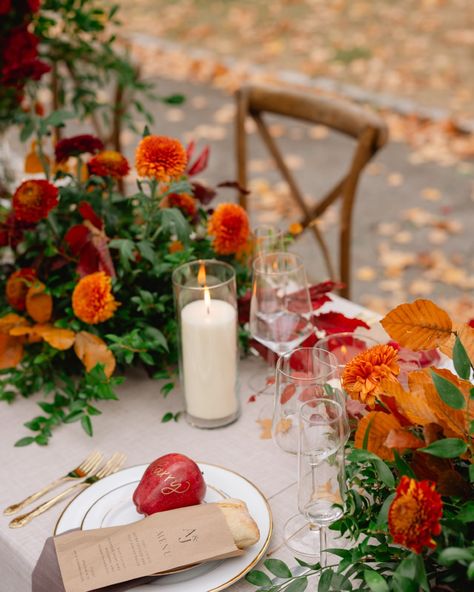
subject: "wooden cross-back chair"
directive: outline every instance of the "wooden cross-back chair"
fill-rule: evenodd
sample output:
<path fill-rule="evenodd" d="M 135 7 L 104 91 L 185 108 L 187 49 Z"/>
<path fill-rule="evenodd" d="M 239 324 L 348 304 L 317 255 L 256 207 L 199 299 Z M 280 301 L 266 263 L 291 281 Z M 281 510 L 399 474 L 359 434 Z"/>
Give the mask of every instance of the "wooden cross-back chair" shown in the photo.
<path fill-rule="evenodd" d="M 339 292 L 346 297 L 350 296 L 350 275 L 352 216 L 359 177 L 366 165 L 380 148 L 387 142 L 388 134 L 386 125 L 378 115 L 346 101 L 318 96 L 313 94 L 263 85 L 251 84 L 243 86 L 237 93 L 236 144 L 238 181 L 241 188 L 247 188 L 247 136 L 245 126 L 248 115 L 253 119 L 262 138 L 282 176 L 288 185 L 291 195 L 302 213 L 301 223 L 304 229 L 310 228 L 320 248 L 331 279 L 340 281 L 346 286 Z M 315 205 L 308 205 L 267 126 L 264 120 L 263 113 L 270 113 L 289 117 L 306 122 L 323 125 L 349 136 L 357 141 L 347 172 L 343 176 L 330 191 L 325 194 Z M 339 197 L 342 201 L 340 214 L 339 235 L 339 269 L 336 273 L 327 244 L 317 224 L 317 220 Z M 248 205 L 246 192 L 239 191 L 239 202 L 246 210 Z"/>

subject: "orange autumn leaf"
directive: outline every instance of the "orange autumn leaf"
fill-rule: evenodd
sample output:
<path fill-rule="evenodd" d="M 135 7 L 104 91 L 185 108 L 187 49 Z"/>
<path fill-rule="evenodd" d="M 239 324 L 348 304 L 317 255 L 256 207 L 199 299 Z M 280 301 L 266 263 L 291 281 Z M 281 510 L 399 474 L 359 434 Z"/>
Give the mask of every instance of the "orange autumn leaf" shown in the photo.
<path fill-rule="evenodd" d="M 38 326 L 37 333 L 41 336 L 43 340 L 56 349 L 63 350 L 69 349 L 74 343 L 76 334 L 72 330 L 54 327 L 50 325 L 41 325 L 43 326 Z"/>
<path fill-rule="evenodd" d="M 410 388 L 410 393 L 404 390 L 399 382 L 391 381 L 385 381 L 380 385 L 381 390 L 385 395 L 393 398 L 395 402 L 398 412 L 412 424 L 423 426 L 432 423 L 436 423 L 438 418 L 428 405 L 423 388 L 419 388 L 415 393 L 412 389 L 414 379 L 411 379 Z"/>
<path fill-rule="evenodd" d="M 414 449 L 419 448 L 425 446 L 425 442 L 414 435 L 406 429 L 392 429 L 389 433 L 384 443 L 386 447 L 391 449 L 395 448 L 400 449 Z"/>
<path fill-rule="evenodd" d="M 394 461 L 394 452 L 384 444 L 391 430 L 400 430 L 402 427 L 396 418 L 392 415 L 383 412 L 373 411 L 362 418 L 359 423 L 355 435 L 354 442 L 355 448 L 363 448 L 364 440 L 368 429 L 367 450 L 378 455 L 382 460 Z"/>
<path fill-rule="evenodd" d="M 402 346 L 416 351 L 435 348 L 446 342 L 452 334 L 452 322 L 448 314 L 429 300 L 419 299 L 411 303 L 407 303 L 400 305 L 387 314 L 382 320 L 381 324 L 392 339 L 396 341 Z"/>
<path fill-rule="evenodd" d="M 42 282 L 36 281 L 28 290 L 26 297 L 26 310 L 32 319 L 41 324 L 47 323 L 51 318 L 53 307 L 53 302 L 50 294 L 45 293 L 46 287 Z"/>
<path fill-rule="evenodd" d="M 8 313 L 8 314 L 0 318 L 0 333 L 9 334 L 12 328 L 24 325 L 28 325 L 28 321 L 22 317 L 14 313 Z"/>
<path fill-rule="evenodd" d="M 30 343 L 43 340 L 56 349 L 63 350 L 69 349 L 73 345 L 75 338 L 75 334 L 72 330 L 54 327 L 48 324 L 37 324 L 33 326 L 22 326 L 16 327 L 10 330 L 10 335 L 17 336 L 21 336 L 28 335 Z"/>
<path fill-rule="evenodd" d="M 415 396 L 420 396 L 425 398 L 427 405 L 436 416 L 436 423 L 442 426 L 445 437 L 456 437 L 465 439 L 468 432 L 466 417 L 464 410 L 456 410 L 449 406 L 442 400 L 437 391 L 428 370 L 421 370 L 423 371 L 412 372 L 409 377 L 409 384 L 411 393 Z M 465 396 L 469 396 L 466 385 L 471 385 L 466 381 L 461 381 L 453 374 L 447 370 L 435 369 L 431 369 L 444 378 L 451 381 L 463 392 Z"/>
<path fill-rule="evenodd" d="M 85 331 L 81 331 L 75 336 L 74 349 L 76 354 L 83 364 L 88 372 L 92 370 L 99 363 L 104 365 L 105 376 L 110 377 L 113 373 L 116 364 L 114 355 L 108 348 L 106 344 L 100 337 Z"/>
<path fill-rule="evenodd" d="M 15 367 L 19 364 L 23 356 L 23 347 L 22 340 L 4 333 L 0 333 L 0 369 L 2 370 Z"/>

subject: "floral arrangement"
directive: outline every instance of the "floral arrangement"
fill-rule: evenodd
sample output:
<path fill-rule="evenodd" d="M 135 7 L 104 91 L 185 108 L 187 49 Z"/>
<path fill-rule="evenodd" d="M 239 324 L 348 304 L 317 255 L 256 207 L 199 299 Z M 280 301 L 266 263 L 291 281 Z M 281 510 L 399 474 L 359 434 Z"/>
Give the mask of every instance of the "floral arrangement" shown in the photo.
<path fill-rule="evenodd" d="M 328 565 L 312 564 L 296 559 L 301 568 L 294 575 L 285 562 L 270 558 L 264 563 L 269 572 L 280 579 L 274 584 L 266 572 L 255 570 L 247 574 L 247 580 L 267 592 L 300 592 L 310 587 L 312 575 L 319 575 L 318 592 L 349 590 L 373 592 L 417 592 L 422 591 L 455 592 L 472 589 L 474 578 L 474 386 L 471 379 L 474 362 L 474 328 L 468 324 L 454 324 L 447 313 L 426 299 L 397 307 L 380 322 L 394 342 L 376 346 L 358 355 L 346 365 L 341 381 L 351 403 L 353 429 L 347 457 L 347 497 L 344 516 L 330 528 L 352 539 L 347 549 L 328 549 Z M 418 352 L 437 348 L 451 358 L 456 374 L 445 368 L 428 367 L 402 374 L 399 347 Z"/>
<path fill-rule="evenodd" d="M 96 401 L 116 398 L 114 387 L 124 379 L 113 374 L 117 366 L 121 371 L 132 365 L 141 364 L 152 378 L 167 380 L 161 390 L 165 396 L 173 387 L 173 375 L 177 359 L 176 326 L 173 307 L 171 273 L 175 267 L 191 259 L 220 257 L 235 265 L 241 289 L 246 290 L 248 275 L 246 257 L 249 241 L 249 223 L 245 211 L 237 205 L 221 203 L 213 210 L 208 207 L 217 192 L 194 179 L 207 165 L 209 151 L 207 147 L 197 156 L 193 142 L 185 148 L 177 139 L 147 135 L 139 142 L 136 152 L 137 191 L 129 196 L 119 189 L 130 170 L 128 160 L 118 152 L 105 149 L 100 139 L 90 134 L 61 139 L 50 154 L 42 145 L 40 162 L 44 171 L 43 178 L 26 180 L 17 187 L 1 216 L 0 241 L 3 256 L 0 274 L 5 289 L 0 298 L 0 398 L 10 403 L 18 394 L 28 397 L 41 390 L 47 397 L 38 403 L 42 413 L 24 425 L 34 433 L 19 440 L 16 445 L 47 444 L 54 427 L 62 423 L 80 421 L 85 431 L 92 436 L 92 417 L 101 413 Z"/>

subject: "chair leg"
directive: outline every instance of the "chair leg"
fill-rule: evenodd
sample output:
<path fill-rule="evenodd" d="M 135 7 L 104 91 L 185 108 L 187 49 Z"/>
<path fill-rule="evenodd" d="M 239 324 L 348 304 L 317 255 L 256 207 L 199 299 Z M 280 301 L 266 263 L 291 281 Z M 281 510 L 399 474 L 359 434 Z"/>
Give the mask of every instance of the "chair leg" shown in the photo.
<path fill-rule="evenodd" d="M 235 132 L 235 144 L 237 160 L 237 178 L 240 188 L 247 189 L 247 145 L 245 125 L 246 122 L 248 101 L 245 91 L 241 89 L 236 94 L 236 109 Z M 246 210 L 248 210 L 248 202 L 246 193 L 239 190 L 238 195 L 239 204 Z"/>

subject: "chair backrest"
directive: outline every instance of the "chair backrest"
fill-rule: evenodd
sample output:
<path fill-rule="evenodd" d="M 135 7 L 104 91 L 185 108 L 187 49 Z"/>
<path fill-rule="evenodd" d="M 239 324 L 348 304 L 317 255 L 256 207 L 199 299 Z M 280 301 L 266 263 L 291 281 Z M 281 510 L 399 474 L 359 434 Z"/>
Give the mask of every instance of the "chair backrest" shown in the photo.
<path fill-rule="evenodd" d="M 388 134 L 386 125 L 378 115 L 346 101 L 319 96 L 309 93 L 264 85 L 250 84 L 242 87 L 236 94 L 237 106 L 236 133 L 237 175 L 240 188 L 247 188 L 247 140 L 245 123 L 248 116 L 252 117 L 262 138 L 282 176 L 288 185 L 291 195 L 301 211 L 303 228 L 311 229 L 320 247 L 331 279 L 342 281 L 345 286 L 341 291 L 341 296 L 350 297 L 350 278 L 352 215 L 358 181 L 362 170 L 380 148 L 387 142 Z M 263 118 L 264 113 L 276 114 L 315 124 L 319 124 L 352 137 L 357 143 L 347 171 L 335 186 L 314 205 L 308 206 Z M 339 235 L 339 269 L 336 273 L 328 247 L 316 221 L 339 197 L 342 201 L 340 214 Z M 243 191 L 239 191 L 239 203 L 247 210 L 247 194 Z"/>

